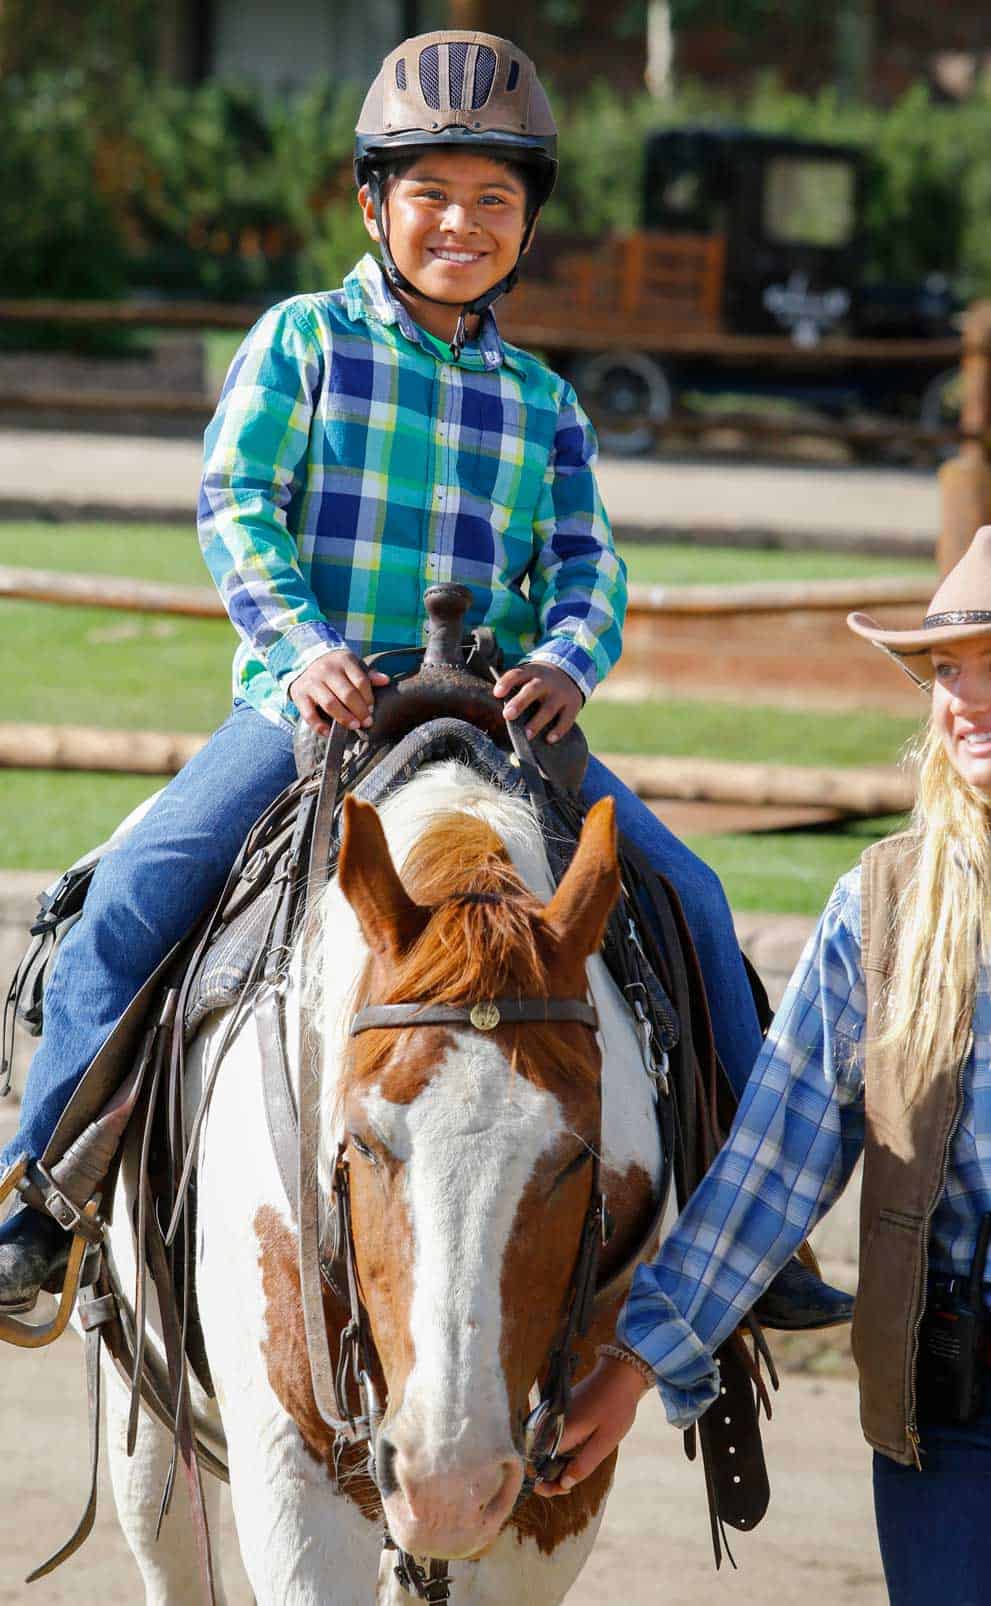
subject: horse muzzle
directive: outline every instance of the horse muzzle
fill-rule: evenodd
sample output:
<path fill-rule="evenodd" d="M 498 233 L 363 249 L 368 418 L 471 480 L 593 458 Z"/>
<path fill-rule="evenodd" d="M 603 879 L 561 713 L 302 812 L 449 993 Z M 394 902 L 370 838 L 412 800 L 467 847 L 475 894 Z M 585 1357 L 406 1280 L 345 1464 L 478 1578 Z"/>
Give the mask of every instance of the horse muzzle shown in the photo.
<path fill-rule="evenodd" d="M 460 1559 L 476 1556 L 494 1541 L 513 1509 L 523 1478 L 523 1463 L 515 1454 L 470 1461 L 453 1449 L 449 1457 L 426 1454 L 420 1447 L 408 1453 L 391 1442 L 380 1443 L 377 1449 L 378 1466 L 387 1466 L 389 1475 L 382 1490 L 384 1510 L 390 1534 L 401 1547 L 414 1555 Z"/>

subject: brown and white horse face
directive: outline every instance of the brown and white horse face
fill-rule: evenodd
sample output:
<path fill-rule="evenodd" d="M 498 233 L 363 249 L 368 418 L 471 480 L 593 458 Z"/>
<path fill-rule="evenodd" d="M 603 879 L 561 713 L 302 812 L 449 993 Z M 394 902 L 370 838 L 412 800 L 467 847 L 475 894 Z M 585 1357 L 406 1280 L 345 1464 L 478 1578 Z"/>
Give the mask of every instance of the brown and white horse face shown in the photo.
<path fill-rule="evenodd" d="M 493 1541 L 511 1512 L 523 1477 L 522 1432 L 532 1383 L 542 1374 L 568 1302 L 592 1180 L 591 1152 L 599 1136 L 599 1065 L 594 1035 L 585 1027 L 569 1025 L 478 1030 L 430 1027 L 368 1035 L 342 1090 L 342 1117 L 349 1148 L 352 1214 L 357 1266 L 388 1403 L 377 1446 L 378 1473 L 391 1533 L 410 1552 L 452 1557 L 477 1554 Z M 535 910 L 537 944 L 546 962 L 546 992 L 560 997 L 585 994 L 584 959 L 597 944 L 616 889 L 614 830 L 609 807 L 590 821 L 570 872 L 546 910 Z M 369 994 L 381 999 L 387 973 L 421 937 L 429 942 L 429 915 L 408 897 L 397 876 L 373 810 L 349 807 L 339 877 L 374 954 Z"/>

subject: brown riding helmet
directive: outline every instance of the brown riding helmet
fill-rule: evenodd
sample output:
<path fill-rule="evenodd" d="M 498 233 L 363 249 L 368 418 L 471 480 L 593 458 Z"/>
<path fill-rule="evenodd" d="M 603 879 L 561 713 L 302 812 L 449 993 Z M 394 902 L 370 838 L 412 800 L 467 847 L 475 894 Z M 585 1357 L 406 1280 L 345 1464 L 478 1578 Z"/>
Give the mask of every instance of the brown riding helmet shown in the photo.
<path fill-rule="evenodd" d="M 534 168 L 537 181 L 537 207 L 543 205 L 553 189 L 557 168 L 557 129 L 549 103 L 530 57 L 507 40 L 485 33 L 448 30 L 419 35 L 403 42 L 386 57 L 367 94 L 356 125 L 355 174 L 360 186 L 391 156 L 444 146 L 500 155 Z"/>
<path fill-rule="evenodd" d="M 392 161 L 440 146 L 504 159 L 525 166 L 532 175 L 529 210 L 517 260 L 512 270 L 484 293 L 462 307 L 451 349 L 456 361 L 464 344 L 466 316 L 480 314 L 514 285 L 539 212 L 554 187 L 557 171 L 557 130 L 547 98 L 530 58 L 506 39 L 479 32 L 445 30 L 409 38 L 387 56 L 366 97 L 355 128 L 354 171 L 359 187 L 367 183 L 375 211 L 384 270 L 394 287 L 424 297 L 424 293 L 400 272 L 389 247 L 384 205 L 384 184 Z"/>

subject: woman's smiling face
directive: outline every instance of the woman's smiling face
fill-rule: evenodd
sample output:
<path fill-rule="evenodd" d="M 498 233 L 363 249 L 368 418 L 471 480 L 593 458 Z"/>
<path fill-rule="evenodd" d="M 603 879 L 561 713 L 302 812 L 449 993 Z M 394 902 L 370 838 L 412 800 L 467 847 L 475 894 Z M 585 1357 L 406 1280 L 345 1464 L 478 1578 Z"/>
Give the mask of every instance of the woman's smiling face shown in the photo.
<path fill-rule="evenodd" d="M 931 655 L 933 670 L 933 718 L 950 761 L 963 780 L 991 799 L 991 638 L 991 633 L 933 649 Z"/>
<path fill-rule="evenodd" d="M 385 192 L 384 211 L 390 250 L 401 273 L 425 295 L 450 304 L 455 313 L 460 306 L 479 297 L 513 269 L 517 260 L 527 220 L 527 193 L 523 180 L 501 162 L 479 155 L 443 148 L 421 155 L 401 177 L 389 181 Z M 413 315 L 424 328 L 444 339 L 452 323 L 451 311 L 417 299 Z M 366 227 L 374 240 L 378 238 L 373 206 L 366 186 L 360 194 Z"/>

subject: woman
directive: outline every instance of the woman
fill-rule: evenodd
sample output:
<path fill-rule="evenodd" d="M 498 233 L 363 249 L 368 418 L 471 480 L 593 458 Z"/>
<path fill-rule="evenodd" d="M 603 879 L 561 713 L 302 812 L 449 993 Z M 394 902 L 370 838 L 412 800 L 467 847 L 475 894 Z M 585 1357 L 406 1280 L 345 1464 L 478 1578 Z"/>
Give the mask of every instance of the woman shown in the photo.
<path fill-rule="evenodd" d="M 672 1423 L 685 1428 L 718 1397 L 714 1352 L 838 1196 L 863 1151 L 860 1280 L 853 1329 L 865 1435 L 874 1448 L 875 1508 L 886 1582 L 894 1606 L 959 1606 L 991 1600 L 991 1527 L 985 1511 L 991 1486 L 991 1359 L 985 1259 L 991 1212 L 991 529 L 987 526 L 938 588 L 920 630 L 891 631 L 861 613 L 847 620 L 853 631 L 889 654 L 932 695 L 929 721 L 920 741 L 918 798 L 908 831 L 876 844 L 838 883 L 790 983 L 741 1102 L 729 1140 L 680 1218 L 656 1263 L 640 1267 L 618 1329 L 629 1366 L 600 1366 L 575 1393 L 563 1447 L 581 1446 L 553 1494 L 586 1476 L 630 1427 L 640 1396 L 656 1381 Z"/>

